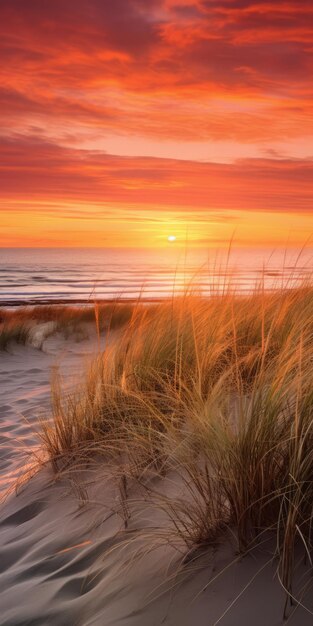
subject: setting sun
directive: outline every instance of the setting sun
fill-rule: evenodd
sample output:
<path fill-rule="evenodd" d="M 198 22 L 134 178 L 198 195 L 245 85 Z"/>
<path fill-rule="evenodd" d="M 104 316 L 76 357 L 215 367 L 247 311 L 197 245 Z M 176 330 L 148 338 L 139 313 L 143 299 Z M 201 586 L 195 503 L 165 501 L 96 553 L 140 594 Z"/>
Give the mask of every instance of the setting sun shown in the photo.
<path fill-rule="evenodd" d="M 176 236 L 172 235 L 168 236 L 168 241 L 171 242 L 175 242 L 176 240 Z"/>

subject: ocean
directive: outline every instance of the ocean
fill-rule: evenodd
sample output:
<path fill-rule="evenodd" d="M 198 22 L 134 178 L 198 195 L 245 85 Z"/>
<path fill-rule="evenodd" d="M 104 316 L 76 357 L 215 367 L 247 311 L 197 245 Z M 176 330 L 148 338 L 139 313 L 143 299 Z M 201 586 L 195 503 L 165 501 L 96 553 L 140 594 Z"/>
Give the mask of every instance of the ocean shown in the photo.
<path fill-rule="evenodd" d="M 54 249 L 0 248 L 0 306 L 58 302 L 93 302 L 97 300 L 123 299 L 132 300 L 141 297 L 151 300 L 157 300 L 180 292 L 187 287 L 206 296 L 221 292 L 229 286 L 240 293 L 247 293 L 263 281 L 265 289 L 296 285 L 310 276 L 313 268 L 313 248 L 307 248 L 301 252 L 297 249 L 280 250 L 233 248 L 229 255 L 227 250 L 206 249 L 196 250 L 183 250 L 171 244 L 166 248 L 157 250 L 109 249 Z"/>

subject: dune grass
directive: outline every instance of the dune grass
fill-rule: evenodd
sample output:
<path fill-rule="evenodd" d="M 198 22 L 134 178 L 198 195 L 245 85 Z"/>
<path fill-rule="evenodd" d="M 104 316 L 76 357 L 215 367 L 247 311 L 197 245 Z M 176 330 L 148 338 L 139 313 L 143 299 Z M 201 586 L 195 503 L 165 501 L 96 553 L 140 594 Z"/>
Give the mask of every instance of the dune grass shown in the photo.
<path fill-rule="evenodd" d="M 0 309 L 0 350 L 6 350 L 12 342 L 23 344 L 31 342 L 32 330 L 39 324 L 52 323 L 51 332 L 61 332 L 67 337 L 78 333 L 84 325 L 91 324 L 96 324 L 97 331 L 100 333 L 105 330 L 117 328 L 126 323 L 130 318 L 132 314 L 133 305 L 120 302 L 114 303 L 101 303 L 92 305 L 80 306 L 56 305 L 40 305 L 32 307 L 19 307 L 15 309 Z"/>
<path fill-rule="evenodd" d="M 0 350 L 7 350 L 8 346 L 13 342 L 21 344 L 26 344 L 29 338 L 30 324 L 23 322 L 15 323 L 15 321 L 7 321 L 4 323 L 0 321 Z"/>
<path fill-rule="evenodd" d="M 239 550 L 245 552 L 267 532 L 275 533 L 277 540 L 278 574 L 283 585 L 291 595 L 296 544 L 311 563 L 313 542 L 313 288 L 309 286 L 268 292 L 260 289 L 247 296 L 229 294 L 209 299 L 190 294 L 149 307 L 141 305 L 134 307 L 124 329 L 93 362 L 79 391 L 64 396 L 58 380 L 53 382 L 53 420 L 42 424 L 41 438 L 54 470 L 59 473 L 87 464 L 93 459 L 118 459 L 117 468 L 124 480 L 136 480 L 154 498 L 150 480 L 152 472 L 162 480 L 174 475 L 183 487 L 183 495 L 158 495 L 159 506 L 166 509 L 175 533 L 190 551 L 211 542 L 228 527 L 236 534 Z"/>

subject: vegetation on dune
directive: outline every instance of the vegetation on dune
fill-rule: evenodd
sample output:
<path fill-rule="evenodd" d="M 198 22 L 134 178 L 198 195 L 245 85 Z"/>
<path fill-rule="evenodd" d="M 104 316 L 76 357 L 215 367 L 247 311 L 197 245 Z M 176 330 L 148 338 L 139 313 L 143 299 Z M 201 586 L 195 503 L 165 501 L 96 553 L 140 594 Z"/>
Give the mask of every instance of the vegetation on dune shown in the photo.
<path fill-rule="evenodd" d="M 159 506 L 166 508 L 176 534 L 190 550 L 213 540 L 223 528 L 230 527 L 236 532 L 240 550 L 244 552 L 268 531 L 276 532 L 279 573 L 283 586 L 291 593 L 295 546 L 300 543 L 307 558 L 312 558 L 313 486 L 313 290 L 309 285 L 300 288 L 267 293 L 261 289 L 248 296 L 225 295 L 207 300 L 190 294 L 151 307 L 135 306 L 124 329 L 93 362 L 79 391 L 63 397 L 58 381 L 53 386 L 53 420 L 42 425 L 41 437 L 54 469 L 58 472 L 79 467 L 102 454 L 107 459 L 117 456 L 120 476 L 137 480 L 153 498 L 150 479 L 152 470 L 163 480 L 174 472 L 184 486 L 183 495 L 159 496 Z"/>
<path fill-rule="evenodd" d="M 7 309 L 0 309 L 0 350 L 6 350 L 12 342 L 25 344 L 32 340 L 32 330 L 39 324 L 44 324 L 50 322 L 54 324 L 51 332 L 62 332 L 66 337 L 79 332 L 83 325 L 92 323 L 96 325 L 97 331 L 101 332 L 110 328 L 112 329 L 120 327 L 128 321 L 132 314 L 133 305 L 125 303 L 118 302 L 116 303 L 106 303 L 82 306 L 52 305 L 40 305 L 33 307 L 21 307 L 13 310 Z"/>
<path fill-rule="evenodd" d="M 11 343 L 15 341 L 17 343 L 22 344 L 26 344 L 29 336 L 30 325 L 24 322 L 15 323 L 15 321 L 6 321 L 4 322 L 0 321 L 0 350 L 6 350 Z"/>

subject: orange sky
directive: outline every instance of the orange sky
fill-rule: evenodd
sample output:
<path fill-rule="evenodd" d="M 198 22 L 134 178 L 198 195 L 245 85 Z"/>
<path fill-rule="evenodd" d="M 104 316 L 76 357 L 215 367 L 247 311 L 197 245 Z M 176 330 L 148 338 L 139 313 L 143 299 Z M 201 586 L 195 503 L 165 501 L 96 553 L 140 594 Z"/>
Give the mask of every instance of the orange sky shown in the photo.
<path fill-rule="evenodd" d="M 304 243 L 313 231 L 313 113 L 312 98 L 313 52 L 313 6 L 311 0 L 116 0 L 80 0 L 72 1 L 12 0 L 0 4 L 1 83 L 0 92 L 1 135 L 0 140 L 0 246 L 97 246 L 150 247 L 166 245 L 168 235 L 176 234 L 178 243 L 187 240 L 193 246 L 225 246 L 234 232 L 237 245 L 296 245 Z"/>

